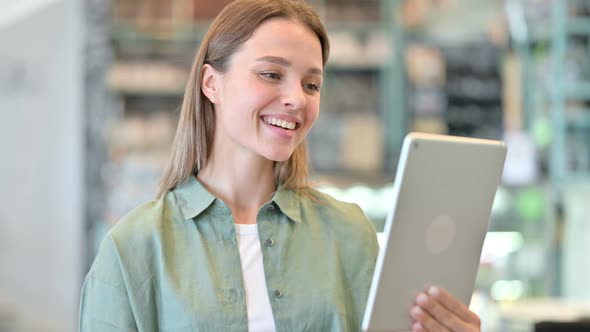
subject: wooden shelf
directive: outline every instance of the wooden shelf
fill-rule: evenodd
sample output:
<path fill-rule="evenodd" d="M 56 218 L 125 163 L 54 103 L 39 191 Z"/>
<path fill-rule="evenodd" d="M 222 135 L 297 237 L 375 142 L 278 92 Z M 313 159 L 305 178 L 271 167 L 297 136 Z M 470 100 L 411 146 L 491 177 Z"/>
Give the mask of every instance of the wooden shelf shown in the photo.
<path fill-rule="evenodd" d="M 117 61 L 111 68 L 108 74 L 107 79 L 108 86 L 114 91 L 123 94 L 169 95 L 181 95 L 184 91 L 188 75 L 188 69 L 181 66 L 171 64 L 164 62 L 159 62 L 139 61 L 133 62 Z"/>

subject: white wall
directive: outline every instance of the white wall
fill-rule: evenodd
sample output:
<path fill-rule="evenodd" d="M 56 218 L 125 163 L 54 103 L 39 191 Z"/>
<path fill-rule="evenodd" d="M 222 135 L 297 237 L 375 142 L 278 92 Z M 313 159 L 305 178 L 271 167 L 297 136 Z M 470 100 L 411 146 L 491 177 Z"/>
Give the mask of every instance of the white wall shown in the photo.
<path fill-rule="evenodd" d="M 7 21 L 4 16 L 0 28 L 0 301 L 13 303 L 20 311 L 20 317 L 29 324 L 38 323 L 51 331 L 74 331 L 76 326 L 79 290 L 82 276 L 82 243 L 83 207 L 82 172 L 83 168 L 82 55 L 82 37 L 79 1 L 72 0 L 39 1 L 40 6 L 31 6 L 29 12 L 18 11 L 18 20 Z M 30 6 L 31 0 L 22 2 Z"/>

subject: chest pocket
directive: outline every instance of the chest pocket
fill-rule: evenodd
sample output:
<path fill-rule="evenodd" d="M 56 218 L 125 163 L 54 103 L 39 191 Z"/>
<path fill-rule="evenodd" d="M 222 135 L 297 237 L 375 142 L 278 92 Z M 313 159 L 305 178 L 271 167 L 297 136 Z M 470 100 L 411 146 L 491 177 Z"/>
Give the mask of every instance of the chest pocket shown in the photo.
<path fill-rule="evenodd" d="M 292 313 L 294 327 L 293 331 L 317 331 L 336 332 L 357 331 L 359 326 L 355 314 L 347 303 L 346 299 L 338 295 L 336 291 L 332 289 L 332 295 L 327 292 L 319 292 L 316 294 L 307 296 L 297 300 L 301 303 L 289 307 L 296 308 Z"/>
<path fill-rule="evenodd" d="M 208 288 L 204 290 L 196 287 L 185 287 L 182 291 L 169 288 L 161 294 L 158 300 L 157 316 L 159 330 L 168 332 L 201 331 L 207 332 L 212 331 L 242 331 L 247 332 L 247 322 L 244 299 L 238 289 L 222 289 Z"/>

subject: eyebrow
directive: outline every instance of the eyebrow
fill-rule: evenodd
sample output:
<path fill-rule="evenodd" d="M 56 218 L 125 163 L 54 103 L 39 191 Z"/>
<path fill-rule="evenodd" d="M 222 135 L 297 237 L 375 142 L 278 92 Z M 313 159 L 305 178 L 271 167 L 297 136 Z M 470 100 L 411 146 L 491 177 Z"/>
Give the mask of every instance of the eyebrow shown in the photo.
<path fill-rule="evenodd" d="M 256 61 L 269 62 L 277 64 L 283 66 L 287 67 L 291 67 L 291 62 L 284 58 L 276 56 L 264 56 L 257 59 L 256 60 Z M 308 71 L 311 74 L 316 74 L 321 76 L 323 73 L 321 69 L 316 67 L 312 68 Z"/>

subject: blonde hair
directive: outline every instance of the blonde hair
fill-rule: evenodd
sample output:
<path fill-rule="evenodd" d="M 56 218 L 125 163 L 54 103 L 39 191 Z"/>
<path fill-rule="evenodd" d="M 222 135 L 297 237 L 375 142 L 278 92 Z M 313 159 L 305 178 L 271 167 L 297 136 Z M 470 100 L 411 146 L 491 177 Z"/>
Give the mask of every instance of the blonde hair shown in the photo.
<path fill-rule="evenodd" d="M 215 116 L 212 105 L 201 90 L 202 72 L 204 64 L 209 64 L 218 71 L 225 72 L 228 68 L 230 58 L 243 43 L 247 41 L 262 23 L 271 18 L 282 17 L 299 22 L 312 30 L 321 42 L 323 62 L 325 66 L 329 53 L 329 44 L 326 31 L 314 9 L 302 0 L 236 0 L 227 6 L 214 20 L 201 43 L 192 65 L 184 95 L 178 124 L 172 147 L 171 156 L 160 182 L 157 196 L 160 197 L 165 193 L 187 180 L 192 174 L 196 174 L 206 165 L 213 142 L 215 123 Z M 286 162 L 275 162 L 275 182 L 278 187 L 297 190 L 308 187 L 308 157 L 305 139 L 295 150 Z"/>

